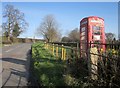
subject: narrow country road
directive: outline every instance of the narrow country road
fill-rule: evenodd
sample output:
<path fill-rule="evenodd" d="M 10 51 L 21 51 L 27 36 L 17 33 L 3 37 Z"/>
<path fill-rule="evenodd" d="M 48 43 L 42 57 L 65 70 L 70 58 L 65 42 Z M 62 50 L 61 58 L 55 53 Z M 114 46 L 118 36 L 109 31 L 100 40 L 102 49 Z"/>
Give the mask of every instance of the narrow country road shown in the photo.
<path fill-rule="evenodd" d="M 30 63 L 29 56 L 31 45 L 30 43 L 24 43 L 22 44 L 17 44 L 9 46 L 4 46 L 2 49 L 2 71 L 0 75 L 2 75 L 2 84 L 3 88 L 5 86 L 17 86 L 15 87 L 22 86 L 27 86 L 29 74 L 29 65 Z"/>

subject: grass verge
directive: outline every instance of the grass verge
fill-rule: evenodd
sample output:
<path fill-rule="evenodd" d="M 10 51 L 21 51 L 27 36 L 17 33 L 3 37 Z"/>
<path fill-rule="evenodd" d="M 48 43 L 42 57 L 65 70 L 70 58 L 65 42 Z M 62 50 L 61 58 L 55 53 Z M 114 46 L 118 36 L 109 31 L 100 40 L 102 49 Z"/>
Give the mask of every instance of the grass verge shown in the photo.
<path fill-rule="evenodd" d="M 65 71 L 66 65 L 64 64 L 66 63 L 60 60 L 55 59 L 55 58 L 48 50 L 44 49 L 44 44 L 42 43 L 35 43 L 37 44 L 33 44 L 32 49 L 32 58 L 33 58 L 35 62 L 34 63 L 34 68 L 35 74 L 39 81 L 42 86 L 48 86 L 54 88 L 52 87 L 59 86 L 64 86 L 67 84 L 65 84 L 63 75 Z"/>

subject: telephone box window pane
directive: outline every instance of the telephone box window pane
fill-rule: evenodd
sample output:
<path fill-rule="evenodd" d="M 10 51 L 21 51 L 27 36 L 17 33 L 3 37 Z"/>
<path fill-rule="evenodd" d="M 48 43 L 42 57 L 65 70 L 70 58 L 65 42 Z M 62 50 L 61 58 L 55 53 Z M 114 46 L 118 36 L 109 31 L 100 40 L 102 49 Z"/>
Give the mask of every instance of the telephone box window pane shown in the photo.
<path fill-rule="evenodd" d="M 100 35 L 100 31 L 93 30 L 93 34 L 96 35 Z"/>
<path fill-rule="evenodd" d="M 93 31 L 93 34 L 96 35 L 100 35 L 100 29 L 102 29 L 98 26 L 94 26 L 92 27 Z"/>
<path fill-rule="evenodd" d="M 82 27 L 81 30 L 82 32 L 85 31 L 85 27 Z"/>
<path fill-rule="evenodd" d="M 92 29 L 95 30 L 99 30 L 102 29 L 98 26 L 93 26 Z"/>

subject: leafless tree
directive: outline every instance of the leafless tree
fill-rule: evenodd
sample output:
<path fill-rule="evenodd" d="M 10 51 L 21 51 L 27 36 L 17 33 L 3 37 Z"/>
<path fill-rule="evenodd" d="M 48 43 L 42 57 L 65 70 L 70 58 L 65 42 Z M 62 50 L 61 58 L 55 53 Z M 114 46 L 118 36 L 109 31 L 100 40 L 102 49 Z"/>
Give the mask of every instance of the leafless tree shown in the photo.
<path fill-rule="evenodd" d="M 68 35 L 71 40 L 71 41 L 75 42 L 79 42 L 80 40 L 80 36 L 79 29 L 77 28 L 73 29 L 69 34 L 70 35 Z"/>
<path fill-rule="evenodd" d="M 61 42 L 71 42 L 70 38 L 66 36 L 64 36 L 63 38 L 62 36 Z"/>
<path fill-rule="evenodd" d="M 24 15 L 25 14 L 19 11 L 21 10 L 15 9 L 13 5 L 7 5 L 4 7 L 3 14 L 3 22 L 2 26 L 3 30 L 6 35 L 4 35 L 8 37 L 8 41 L 10 41 L 10 37 L 13 36 L 13 30 L 16 24 L 18 24 L 19 28 L 19 31 L 17 32 L 21 33 L 27 28 L 28 24 L 25 20 Z"/>
<path fill-rule="evenodd" d="M 38 29 L 37 27 L 37 34 L 40 35 L 41 34 L 47 42 L 52 42 L 59 41 L 61 35 L 60 34 L 59 30 L 58 29 L 58 25 L 57 21 L 56 21 L 54 16 L 52 15 L 46 15 L 43 19 L 43 20 L 40 25 Z"/>
<path fill-rule="evenodd" d="M 113 41 L 114 37 L 115 39 L 115 34 L 113 33 L 105 33 L 106 37 L 106 42 L 109 43 L 112 41 Z"/>

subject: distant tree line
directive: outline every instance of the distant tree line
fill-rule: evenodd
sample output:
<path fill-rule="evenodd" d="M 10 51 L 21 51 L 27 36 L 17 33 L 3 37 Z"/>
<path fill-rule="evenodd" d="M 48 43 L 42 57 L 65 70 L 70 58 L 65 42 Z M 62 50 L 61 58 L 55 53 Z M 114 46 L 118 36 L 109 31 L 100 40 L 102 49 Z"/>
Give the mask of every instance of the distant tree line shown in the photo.
<path fill-rule="evenodd" d="M 69 34 L 66 36 L 62 37 L 61 42 L 79 42 L 80 40 L 80 35 L 79 30 L 80 29 L 76 28 L 72 30 L 71 30 Z"/>
<path fill-rule="evenodd" d="M 68 35 L 69 36 L 66 36 L 62 37 L 61 41 L 64 42 L 80 42 L 80 33 L 78 28 L 76 28 L 71 31 L 70 32 Z M 112 43 L 113 41 L 119 41 L 120 40 L 120 36 L 118 39 L 118 40 L 116 38 L 114 33 L 108 32 L 110 33 L 105 33 L 106 44 L 107 43 Z"/>

